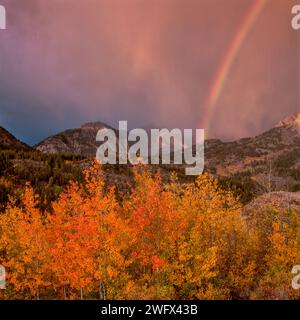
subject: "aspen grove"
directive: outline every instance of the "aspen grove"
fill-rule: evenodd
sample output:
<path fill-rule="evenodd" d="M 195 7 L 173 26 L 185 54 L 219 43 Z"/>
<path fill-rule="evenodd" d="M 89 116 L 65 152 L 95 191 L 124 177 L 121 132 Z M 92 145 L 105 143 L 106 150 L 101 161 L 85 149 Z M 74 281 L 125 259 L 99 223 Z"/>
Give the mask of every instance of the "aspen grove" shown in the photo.
<path fill-rule="evenodd" d="M 27 185 L 20 201 L 11 197 L 5 212 L 0 215 L 0 264 L 6 267 L 6 290 L 0 290 L 0 299 L 279 299 L 300 299 L 300 290 L 294 290 L 291 285 L 291 271 L 294 265 L 300 264 L 300 213 L 292 210 L 284 211 L 271 204 L 269 208 L 244 217 L 240 202 L 228 191 L 223 190 L 215 179 L 205 174 L 198 177 L 195 183 L 180 184 L 174 175 L 167 183 L 157 174 L 153 174 L 141 165 L 134 168 L 134 185 L 129 193 L 120 195 L 105 183 L 102 168 L 96 163 L 85 171 L 84 183 L 71 182 L 51 206 L 51 210 L 41 211 L 37 205 L 38 200 L 31 186 Z"/>

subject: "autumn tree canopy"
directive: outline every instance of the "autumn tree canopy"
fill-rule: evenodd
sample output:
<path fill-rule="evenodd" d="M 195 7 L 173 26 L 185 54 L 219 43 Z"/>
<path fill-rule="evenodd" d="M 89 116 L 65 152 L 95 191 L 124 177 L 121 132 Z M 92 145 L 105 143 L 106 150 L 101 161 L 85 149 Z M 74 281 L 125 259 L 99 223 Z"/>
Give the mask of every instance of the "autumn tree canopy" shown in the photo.
<path fill-rule="evenodd" d="M 300 213 L 295 211 L 282 212 L 275 207 L 255 213 L 250 217 L 243 217 L 240 204 L 230 191 L 222 189 L 214 179 L 207 175 L 200 176 L 195 183 L 185 185 L 178 183 L 175 176 L 167 183 L 157 174 L 153 174 L 139 166 L 134 169 L 135 183 L 130 193 L 121 195 L 106 184 L 100 165 L 95 164 L 85 172 L 83 183 L 71 182 L 60 195 L 59 199 L 51 203 L 51 209 L 43 213 L 37 204 L 37 197 L 30 185 L 26 186 L 20 201 L 11 198 L 9 204 L 4 213 L 0 215 L 0 261 L 7 269 L 7 289 L 0 293 L 3 299 L 83 299 L 87 298 L 100 299 L 293 299 L 300 299 L 300 292 L 291 288 L 291 270 L 294 265 L 300 264 Z"/>

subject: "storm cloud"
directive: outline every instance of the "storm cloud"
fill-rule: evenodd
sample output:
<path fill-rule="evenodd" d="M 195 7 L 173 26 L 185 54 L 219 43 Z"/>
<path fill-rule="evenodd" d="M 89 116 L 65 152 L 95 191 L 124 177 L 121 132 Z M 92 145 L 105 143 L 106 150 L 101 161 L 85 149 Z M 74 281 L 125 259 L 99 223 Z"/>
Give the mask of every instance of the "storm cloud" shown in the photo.
<path fill-rule="evenodd" d="M 115 126 L 119 120 L 128 120 L 131 127 L 143 127 L 194 128 L 208 125 L 204 120 L 207 96 L 231 44 L 254 0 L 50 0 L 0 0 L 7 10 L 7 30 L 0 30 L 0 124 L 26 142 L 33 144 L 53 133 L 72 127 L 77 127 L 84 122 L 98 120 Z M 300 33 L 291 29 L 291 8 L 296 1 L 269 1 L 253 25 L 232 65 L 210 121 L 209 136 L 230 139 L 257 134 L 273 125 L 284 116 L 299 112 L 300 85 L 299 80 L 299 47 Z"/>

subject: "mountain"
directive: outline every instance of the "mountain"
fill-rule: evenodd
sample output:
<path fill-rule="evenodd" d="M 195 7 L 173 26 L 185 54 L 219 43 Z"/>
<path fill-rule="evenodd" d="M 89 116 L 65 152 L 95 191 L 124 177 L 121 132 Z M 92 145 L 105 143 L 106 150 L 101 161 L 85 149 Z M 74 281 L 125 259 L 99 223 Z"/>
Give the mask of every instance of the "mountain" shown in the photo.
<path fill-rule="evenodd" d="M 25 150 L 30 150 L 30 147 L 24 143 L 20 141 L 9 132 L 5 129 L 2 127 L 0 127 L 0 150 L 18 150 L 16 151 Z"/>
<path fill-rule="evenodd" d="M 271 206 L 279 210 L 285 209 L 292 210 L 300 210 L 300 192 L 289 192 L 280 191 L 276 192 L 266 193 L 254 199 L 242 209 L 245 216 L 250 217 L 256 211 L 261 211 Z"/>
<path fill-rule="evenodd" d="M 279 122 L 276 126 L 276 127 L 281 128 L 279 127 L 292 128 L 299 132 L 300 134 L 300 113 L 298 114 L 297 114 L 287 117 Z"/>
<path fill-rule="evenodd" d="M 256 168 L 261 161 L 272 160 L 282 156 L 287 156 L 294 153 L 299 153 L 300 149 L 300 112 L 299 114 L 285 119 L 281 121 L 273 128 L 255 137 L 239 139 L 240 140 L 229 142 L 223 142 L 220 140 L 214 139 L 206 141 L 206 158 L 211 166 L 213 164 L 222 171 L 224 170 L 231 173 L 255 166 Z M 299 165 L 299 160 L 294 163 Z"/>
<path fill-rule="evenodd" d="M 228 178 L 232 179 L 239 184 L 249 183 L 258 195 L 267 192 L 281 190 L 295 191 L 300 190 L 300 113 L 289 117 L 282 120 L 271 129 L 261 134 L 254 137 L 243 138 L 235 141 L 227 142 L 216 139 L 210 139 L 205 141 L 205 167 L 206 171 L 218 177 L 226 179 Z M 87 157 L 95 157 L 96 150 L 99 145 L 96 141 L 96 135 L 99 129 L 109 128 L 118 131 L 101 122 L 83 124 L 79 129 L 70 129 L 57 134 L 46 139 L 37 145 L 36 149 L 49 154 L 61 153 L 79 155 Z M 182 171 L 184 166 L 170 166 L 165 168 L 167 176 L 167 171 L 174 170 Z"/>
<path fill-rule="evenodd" d="M 109 126 L 101 122 L 91 122 L 83 124 L 80 128 L 69 129 L 47 138 L 35 146 L 36 149 L 44 153 L 51 154 L 55 154 L 59 153 L 68 154 L 79 155 L 87 157 L 95 157 L 97 148 L 100 144 L 96 142 L 96 136 L 98 131 L 102 129 L 111 129 L 117 131 Z"/>
<path fill-rule="evenodd" d="M 205 144 L 205 157 L 206 167 L 208 171 L 218 176 L 232 177 L 233 176 L 248 176 L 265 190 L 287 190 L 293 188 L 300 188 L 299 179 L 300 181 L 300 112 L 299 114 L 288 117 L 279 122 L 275 127 L 257 136 L 253 137 L 245 138 L 230 142 L 223 142 L 220 140 L 207 140 Z"/>

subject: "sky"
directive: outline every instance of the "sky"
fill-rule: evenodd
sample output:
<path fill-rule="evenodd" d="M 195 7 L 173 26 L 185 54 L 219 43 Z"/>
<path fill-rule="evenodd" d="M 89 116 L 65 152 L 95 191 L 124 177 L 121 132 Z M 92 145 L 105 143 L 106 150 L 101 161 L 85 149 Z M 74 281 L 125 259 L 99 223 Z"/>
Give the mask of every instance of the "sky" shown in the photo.
<path fill-rule="evenodd" d="M 151 128 L 205 128 L 207 137 L 227 140 L 256 135 L 272 127 L 285 116 L 300 112 L 300 65 L 299 58 L 300 32 L 291 28 L 291 8 L 297 1 L 287 0 L 50 0 L 0 0 L 0 4 L 5 6 L 7 14 L 7 30 L 0 30 L 0 124 L 20 139 L 32 145 L 51 135 L 68 128 L 79 127 L 83 122 L 100 121 L 116 127 L 119 120 L 127 120 L 130 128 L 142 127 Z"/>

